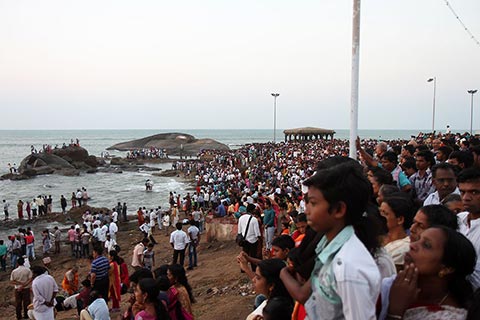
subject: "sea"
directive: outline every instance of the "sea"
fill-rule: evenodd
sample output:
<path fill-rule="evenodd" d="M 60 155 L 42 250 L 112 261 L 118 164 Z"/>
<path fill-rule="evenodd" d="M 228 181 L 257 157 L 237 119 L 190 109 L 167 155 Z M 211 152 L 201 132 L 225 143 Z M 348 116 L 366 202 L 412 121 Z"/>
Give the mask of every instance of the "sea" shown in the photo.
<path fill-rule="evenodd" d="M 160 206 L 167 209 L 169 192 L 174 191 L 180 194 L 184 194 L 192 188 L 187 183 L 179 181 L 174 178 L 153 176 L 150 171 L 139 171 L 137 172 L 82 174 L 78 176 L 70 177 L 55 175 L 46 175 L 38 176 L 29 180 L 15 181 L 6 180 L 0 181 L 0 200 L 6 199 L 10 204 L 10 217 L 17 217 L 16 206 L 19 199 L 23 201 L 30 201 L 37 195 L 52 195 L 53 201 L 53 211 L 60 211 L 60 195 L 70 199 L 72 192 L 82 187 L 86 188 L 91 199 L 89 204 L 96 207 L 103 207 L 112 208 L 118 202 L 126 202 L 128 207 L 128 213 L 133 214 L 139 207 L 154 208 Z M 69 144 L 72 139 L 79 139 L 80 145 L 88 150 L 89 154 L 99 156 L 109 147 L 117 143 L 145 137 L 159 133 L 174 132 L 190 134 L 197 138 L 211 138 L 228 145 L 232 150 L 248 143 L 259 143 L 273 141 L 273 130 L 261 129 L 213 130 L 170 129 L 168 130 L 152 129 L 150 130 L 0 130 L 0 175 L 8 173 L 8 163 L 18 165 L 30 152 L 31 145 L 40 150 L 44 144 L 61 147 L 63 143 Z M 406 139 L 422 130 L 359 130 L 359 137 L 390 140 L 399 138 Z M 349 130 L 336 130 L 335 138 L 348 139 Z M 154 183 L 153 192 L 145 192 L 145 179 L 151 179 Z M 280 143 L 284 139 L 283 130 L 278 129 L 276 133 L 276 141 Z M 171 168 L 171 163 L 150 165 L 164 170 Z M 125 156 L 125 152 L 109 151 L 111 155 Z M 3 210 L 0 211 L 0 219 L 3 219 Z"/>

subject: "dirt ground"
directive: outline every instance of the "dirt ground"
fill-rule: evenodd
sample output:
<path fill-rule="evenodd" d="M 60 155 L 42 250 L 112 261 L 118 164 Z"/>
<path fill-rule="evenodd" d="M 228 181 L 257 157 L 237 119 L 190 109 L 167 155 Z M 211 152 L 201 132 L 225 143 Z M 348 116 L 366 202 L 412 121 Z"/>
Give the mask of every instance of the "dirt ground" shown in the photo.
<path fill-rule="evenodd" d="M 186 274 L 193 289 L 196 302 L 193 306 L 195 319 L 201 320 L 244 319 L 252 310 L 254 295 L 250 281 L 245 274 L 241 273 L 235 258 L 240 251 L 239 247 L 232 241 L 207 243 L 202 239 L 198 249 L 198 267 Z M 51 256 L 52 262 L 49 268 L 50 273 L 56 280 L 59 287 L 66 271 L 75 264 L 79 267 L 80 281 L 85 278 L 88 273 L 90 266 L 89 259 L 75 259 L 70 256 L 70 247 L 67 243 L 63 243 L 60 255 Z M 124 258 L 130 267 L 131 258 L 134 245 L 141 240 L 142 234 L 138 229 L 136 220 L 128 223 L 119 223 L 118 243 L 121 248 L 120 256 Z M 14 290 L 9 281 L 11 270 L 7 269 L 6 273 L 0 272 L 0 285 L 4 294 L 0 295 L 0 319 L 15 319 L 14 296 Z M 159 244 L 155 246 L 156 267 L 165 264 L 171 263 L 172 249 L 169 243 L 169 238 L 164 231 L 155 230 L 154 237 Z M 58 313 L 56 319 L 77 319 L 76 310 L 66 310 Z M 129 293 L 122 296 L 122 310 L 126 309 L 126 303 Z M 118 319 L 120 313 L 111 313 L 111 319 Z M 41 264 L 41 259 L 37 258 L 31 265 Z M 38 256 L 42 257 L 40 250 L 36 250 Z M 187 257 L 185 263 L 189 263 Z"/>

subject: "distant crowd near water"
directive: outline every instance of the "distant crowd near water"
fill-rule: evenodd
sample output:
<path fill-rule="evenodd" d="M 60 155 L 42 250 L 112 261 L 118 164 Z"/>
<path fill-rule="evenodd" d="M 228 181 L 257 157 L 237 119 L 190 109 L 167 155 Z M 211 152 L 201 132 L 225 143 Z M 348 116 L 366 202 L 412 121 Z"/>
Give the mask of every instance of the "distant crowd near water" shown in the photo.
<path fill-rule="evenodd" d="M 238 255 L 230 257 L 239 265 L 238 278 L 248 279 L 252 296 L 248 319 L 480 319 L 480 231 L 480 140 L 475 135 L 447 133 L 421 133 L 408 140 L 357 140 L 358 159 L 348 158 L 348 141 L 336 139 L 247 144 L 235 150 L 225 151 L 204 150 L 193 160 L 176 160 L 172 166 L 180 178 L 188 178 L 193 190 L 182 193 L 171 189 L 165 206 L 129 208 L 127 202 L 112 203 L 108 208 L 94 208 L 89 205 L 88 185 L 66 191 L 59 199 L 34 194 L 28 199 L 2 199 L 5 218 L 19 225 L 19 231 L 0 241 L 0 259 L 2 270 L 10 273 L 11 299 L 17 319 L 64 319 L 65 310 L 74 309 L 79 319 L 193 319 L 202 317 L 197 312 L 199 298 L 189 273 L 202 268 L 202 252 L 197 252 L 199 245 L 204 243 L 213 223 L 235 226 L 233 239 L 238 245 Z M 60 275 L 51 273 L 51 266 L 62 257 L 80 265 L 84 260 L 88 268 L 68 267 Z M 35 231 L 35 224 L 49 219 L 65 221 L 71 225 L 64 231 L 61 226 Z M 158 264 L 158 247 L 166 244 L 171 249 L 170 264 Z M 130 248 L 124 238 L 127 233 L 137 234 L 141 240 Z M 62 212 L 51 210 L 56 201 Z M 164 157 L 163 151 L 155 150 L 152 154 Z M 142 151 L 132 151 L 128 156 L 137 155 Z M 215 297 L 207 302 L 215 307 Z"/>

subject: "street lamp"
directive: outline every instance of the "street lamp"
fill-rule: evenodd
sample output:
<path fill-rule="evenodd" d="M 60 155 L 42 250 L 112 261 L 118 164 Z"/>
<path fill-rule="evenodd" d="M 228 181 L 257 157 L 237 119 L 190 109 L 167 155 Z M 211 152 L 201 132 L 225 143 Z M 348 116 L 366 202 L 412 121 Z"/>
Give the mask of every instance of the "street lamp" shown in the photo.
<path fill-rule="evenodd" d="M 432 133 L 436 130 L 434 129 L 435 121 L 435 107 L 436 89 L 436 77 L 435 77 L 427 79 L 427 82 L 432 82 L 432 80 L 434 84 L 433 95 L 433 106 L 432 123 Z"/>
<path fill-rule="evenodd" d="M 277 98 L 279 95 L 279 93 L 271 93 L 271 94 L 274 98 L 274 123 L 273 142 L 276 143 L 276 102 Z"/>
<path fill-rule="evenodd" d="M 470 131 L 470 135 L 472 135 L 473 131 L 473 98 L 474 94 L 478 91 L 476 89 L 474 90 L 468 90 L 467 93 L 471 94 L 471 118 Z"/>

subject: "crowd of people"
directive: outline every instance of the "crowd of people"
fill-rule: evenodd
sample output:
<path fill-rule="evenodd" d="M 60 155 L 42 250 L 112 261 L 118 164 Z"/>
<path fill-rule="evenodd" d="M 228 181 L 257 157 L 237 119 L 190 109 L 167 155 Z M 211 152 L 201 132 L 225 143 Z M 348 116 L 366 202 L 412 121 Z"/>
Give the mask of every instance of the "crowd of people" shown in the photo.
<path fill-rule="evenodd" d="M 77 307 L 81 319 L 110 319 L 109 312 L 119 311 L 122 293 L 133 289 L 127 308 L 121 313 L 123 319 L 193 319 L 195 298 L 186 276 L 186 269 L 194 269 L 198 265 L 196 249 L 205 226 L 205 215 L 235 219 L 238 224 L 237 242 L 242 249 L 236 258 L 245 277 L 251 279 L 256 296 L 247 319 L 475 319 L 480 318 L 480 263 L 476 260 L 480 249 L 478 222 L 480 214 L 480 140 L 467 134 L 420 134 L 412 139 L 387 141 L 357 139 L 358 161 L 348 158 L 348 142 L 340 140 L 253 144 L 229 151 L 203 151 L 195 161 L 177 161 L 174 167 L 195 180 L 195 191 L 184 195 L 170 192 L 168 209 L 139 207 L 136 218 L 143 238 L 134 248 L 130 267 L 120 256 L 120 248 L 116 242 L 117 224 L 126 220 L 121 203 L 107 212 L 85 212 L 81 225 L 75 223 L 67 233 L 72 257 L 79 258 L 91 257 L 91 268 L 87 275 L 78 275 L 78 268 L 73 267 L 66 271 L 61 287 L 69 295 L 60 305 Z M 21 229 L 5 252 L 17 252 L 11 283 L 16 286 L 17 318 L 30 315 L 24 306 L 28 292 L 33 292 L 33 318 L 50 319 L 59 289 L 48 273 L 48 266 L 31 270 L 24 265 L 36 257 L 29 252 L 27 240 L 32 231 Z M 172 264 L 156 267 L 154 248 L 164 231 L 172 248 Z M 44 235 L 57 254 L 56 233 L 61 231 L 55 229 L 51 234 L 47 229 Z M 81 205 L 86 203 L 80 189 L 82 197 L 72 196 Z M 0 257 L 4 246 L 0 240 Z"/>
<path fill-rule="evenodd" d="M 126 157 L 128 159 L 167 159 L 168 155 L 166 149 L 162 149 L 158 148 L 152 146 L 152 147 L 149 148 L 139 149 L 132 150 L 127 152 Z"/>

